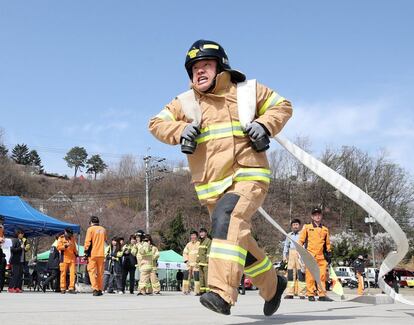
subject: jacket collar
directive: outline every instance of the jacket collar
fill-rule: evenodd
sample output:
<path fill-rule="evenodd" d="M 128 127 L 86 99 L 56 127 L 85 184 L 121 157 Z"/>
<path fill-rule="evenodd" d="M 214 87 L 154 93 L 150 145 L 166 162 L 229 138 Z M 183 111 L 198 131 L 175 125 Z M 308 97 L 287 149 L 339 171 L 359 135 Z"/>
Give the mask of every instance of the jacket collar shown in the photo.
<path fill-rule="evenodd" d="M 312 224 L 314 228 L 319 228 L 317 227 L 322 228 L 323 226 L 322 222 L 319 226 L 313 221 L 312 220 Z"/>
<path fill-rule="evenodd" d="M 223 95 L 232 85 L 230 72 L 224 71 L 216 75 L 215 85 L 213 89 L 209 92 L 202 92 L 197 89 L 192 82 L 191 85 L 190 83 L 192 90 L 193 88 L 194 92 L 200 96 L 223 96 Z"/>

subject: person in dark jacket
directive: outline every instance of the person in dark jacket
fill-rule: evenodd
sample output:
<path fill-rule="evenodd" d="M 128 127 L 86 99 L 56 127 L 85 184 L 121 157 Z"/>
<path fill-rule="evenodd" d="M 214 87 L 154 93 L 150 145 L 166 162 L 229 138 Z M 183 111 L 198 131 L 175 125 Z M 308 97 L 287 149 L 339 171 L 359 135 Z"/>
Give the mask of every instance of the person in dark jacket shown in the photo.
<path fill-rule="evenodd" d="M 394 269 L 390 271 L 384 276 L 384 281 L 390 286 L 393 288 L 396 293 L 399 293 L 399 283 L 401 280 L 401 278 L 397 273 L 395 269 Z"/>
<path fill-rule="evenodd" d="M 13 293 L 21 293 L 22 291 L 23 277 L 23 273 L 25 261 L 25 252 L 30 251 L 30 246 L 27 242 L 26 238 L 24 238 L 24 232 L 21 230 L 16 230 L 16 238 L 12 239 L 12 245 L 10 249 L 11 253 L 10 261 L 12 274 L 11 275 L 11 280 L 10 280 L 8 292 Z"/>
<path fill-rule="evenodd" d="M 60 261 L 60 253 L 57 249 L 57 241 L 59 237 L 59 235 L 58 235 L 54 238 L 56 239 L 52 245 L 50 249 L 49 257 L 47 265 L 47 269 L 49 273 L 49 275 L 43 283 L 42 286 L 42 291 L 45 292 L 48 285 L 52 282 L 53 284 L 53 288 L 51 287 L 56 292 L 60 292 L 60 287 L 59 283 L 60 273 L 59 267 Z"/>
<path fill-rule="evenodd" d="M 184 274 L 181 269 L 179 269 L 176 274 L 177 287 L 177 291 L 181 291 L 182 289 L 183 282 L 184 276 Z"/>
<path fill-rule="evenodd" d="M 6 264 L 7 266 L 6 255 L 2 252 L 0 252 L 0 291 L 1 293 L 4 287 L 5 277 Z"/>
<path fill-rule="evenodd" d="M 131 235 L 129 238 L 129 243 L 125 244 L 122 248 L 122 254 L 123 252 L 122 261 L 122 291 L 125 291 L 126 284 L 126 280 L 129 273 L 129 290 L 130 294 L 134 294 L 135 278 L 135 274 L 137 261 L 136 256 L 136 249 L 137 239 L 135 235 Z"/>
<path fill-rule="evenodd" d="M 114 237 L 111 242 L 111 245 L 105 249 L 105 264 L 104 285 L 104 289 L 107 289 L 107 293 L 114 293 L 114 283 L 116 288 L 117 292 L 122 294 L 122 278 L 121 280 L 122 273 L 122 269 L 120 261 L 122 257 L 122 250 L 118 238 Z"/>

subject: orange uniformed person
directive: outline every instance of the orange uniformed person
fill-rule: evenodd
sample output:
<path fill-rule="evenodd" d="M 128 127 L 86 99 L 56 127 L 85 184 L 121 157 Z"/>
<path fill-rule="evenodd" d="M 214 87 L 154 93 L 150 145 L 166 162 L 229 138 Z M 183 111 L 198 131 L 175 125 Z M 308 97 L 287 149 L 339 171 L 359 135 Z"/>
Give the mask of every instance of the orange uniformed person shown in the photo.
<path fill-rule="evenodd" d="M 99 225 L 99 218 L 96 216 L 91 216 L 90 221 L 90 226 L 87 231 L 85 241 L 84 247 L 85 255 L 88 259 L 88 271 L 93 292 L 93 296 L 101 296 L 103 289 L 104 261 L 105 251 L 104 253 L 105 243 L 107 239 L 107 233 L 105 228 Z"/>
<path fill-rule="evenodd" d="M 333 301 L 326 294 L 325 284 L 327 276 L 327 267 L 331 260 L 331 247 L 328 228 L 321 223 L 322 219 L 322 210 L 316 206 L 311 213 L 312 222 L 304 225 L 299 237 L 298 243 L 304 246 L 315 259 L 319 267 L 321 285 L 322 283 L 322 288 L 318 288 L 319 301 Z M 315 297 L 316 288 L 314 279 L 308 268 L 306 268 L 306 291 L 309 301 L 315 301 Z"/>
<path fill-rule="evenodd" d="M 269 138 L 279 133 L 292 114 L 291 103 L 272 90 L 253 80 L 246 81 L 246 76 L 241 72 L 231 69 L 227 55 L 221 45 L 212 41 L 198 40 L 191 46 L 186 56 L 185 67 L 192 83 L 189 91 L 179 95 L 155 117 L 151 119 L 149 126 L 151 133 L 161 141 L 173 145 L 181 144 L 181 151 L 186 153 L 197 195 L 201 203 L 207 206 L 212 220 L 212 242 L 209 257 L 208 281 L 210 292 L 203 294 L 199 300 L 205 307 L 222 314 L 230 315 L 230 308 L 237 302 L 238 290 L 243 271 L 249 276 L 265 301 L 263 311 L 265 315 L 269 316 L 276 312 L 280 304 L 280 298 L 286 286 L 286 279 L 277 276 L 270 260 L 251 235 L 251 217 L 262 204 L 268 191 L 271 173 L 265 151 L 269 148 Z"/>
<path fill-rule="evenodd" d="M 60 283 L 61 293 L 65 294 L 67 287 L 66 280 L 68 270 L 70 275 L 69 278 L 69 287 L 68 293 L 76 293 L 75 289 L 76 267 L 76 260 L 78 253 L 76 246 L 76 242 L 75 238 L 71 229 L 65 229 L 64 234 L 59 237 L 57 243 L 57 249 L 60 253 Z"/>
<path fill-rule="evenodd" d="M 363 295 L 364 291 L 364 282 L 365 266 L 364 257 L 361 255 L 359 255 L 357 259 L 352 263 L 352 267 L 353 267 L 357 276 L 358 286 L 358 295 Z"/>

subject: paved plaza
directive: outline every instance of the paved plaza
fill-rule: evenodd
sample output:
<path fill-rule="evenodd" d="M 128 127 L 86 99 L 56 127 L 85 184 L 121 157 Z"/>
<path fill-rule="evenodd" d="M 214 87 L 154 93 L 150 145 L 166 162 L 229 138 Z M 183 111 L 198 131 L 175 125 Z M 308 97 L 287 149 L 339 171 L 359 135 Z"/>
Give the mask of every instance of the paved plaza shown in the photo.
<path fill-rule="evenodd" d="M 195 324 L 315 324 L 377 324 L 410 324 L 414 324 L 414 307 L 400 304 L 371 305 L 339 300 L 337 296 L 330 294 L 336 301 L 331 303 L 325 302 L 309 302 L 305 300 L 283 300 L 280 308 L 276 315 L 269 318 L 263 316 L 261 299 L 256 292 L 249 292 L 244 296 L 240 296 L 238 304 L 232 310 L 232 316 L 221 316 L 203 308 L 198 301 L 198 297 L 186 296 L 176 292 L 167 292 L 160 296 L 138 297 L 134 295 L 105 295 L 101 297 L 93 297 L 89 294 L 66 295 L 50 293 L 30 293 L 16 294 L 0 293 L 0 325 L 17 324 L 40 324 L 44 325 L 69 323 L 74 325 L 89 324 Z M 406 296 L 414 302 L 414 290 L 410 288 Z M 352 294 L 347 294 L 347 300 L 356 296 Z"/>

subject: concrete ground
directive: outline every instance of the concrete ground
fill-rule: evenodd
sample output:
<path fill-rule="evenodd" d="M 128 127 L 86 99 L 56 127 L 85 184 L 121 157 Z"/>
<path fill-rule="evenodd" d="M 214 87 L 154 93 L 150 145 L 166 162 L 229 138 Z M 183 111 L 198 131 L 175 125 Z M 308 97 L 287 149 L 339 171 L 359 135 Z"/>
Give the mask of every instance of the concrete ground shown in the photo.
<path fill-rule="evenodd" d="M 401 304 L 371 305 L 344 301 L 340 301 L 338 297 L 331 293 L 330 295 L 336 302 L 309 302 L 305 300 L 283 300 L 280 308 L 274 316 L 268 318 L 262 315 L 262 302 L 256 290 L 240 297 L 237 305 L 232 309 L 232 316 L 224 316 L 216 314 L 206 309 L 199 304 L 198 297 L 192 296 L 185 296 L 176 292 L 167 292 L 160 296 L 111 295 L 107 294 L 101 297 L 94 297 L 90 294 L 65 295 L 48 292 L 44 294 L 40 292 L 27 292 L 19 294 L 0 293 L 0 325 L 17 324 L 71 324 L 75 325 L 88 324 L 170 324 L 310 324 L 357 324 L 414 324 L 414 307 Z M 408 289 L 402 293 L 414 302 L 414 289 Z M 354 298 L 355 289 L 352 294 L 346 294 L 347 299 Z"/>

